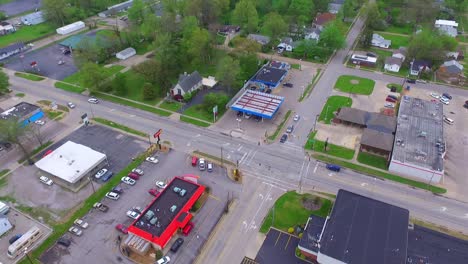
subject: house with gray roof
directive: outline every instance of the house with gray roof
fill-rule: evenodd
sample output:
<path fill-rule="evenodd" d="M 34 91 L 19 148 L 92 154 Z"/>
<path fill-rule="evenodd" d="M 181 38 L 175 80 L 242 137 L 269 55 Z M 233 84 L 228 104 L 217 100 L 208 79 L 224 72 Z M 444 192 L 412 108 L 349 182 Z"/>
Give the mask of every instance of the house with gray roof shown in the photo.
<path fill-rule="evenodd" d="M 22 51 L 28 48 L 25 46 L 23 42 L 17 42 L 19 43 L 15 43 L 3 48 L 0 48 L 0 60 L 7 58 L 21 52 Z"/>
<path fill-rule="evenodd" d="M 179 78 L 178 82 L 171 90 L 171 94 L 175 99 L 180 100 L 178 99 L 183 99 L 184 94 L 192 92 L 201 88 L 202 86 L 202 81 L 203 79 L 198 72 L 199 71 L 194 71 L 193 73 L 189 74 L 185 73 L 180 75 Z"/>
<path fill-rule="evenodd" d="M 386 71 L 395 72 L 399 72 L 400 68 L 402 65 L 403 61 L 401 58 L 395 57 L 391 56 L 393 57 L 387 57 L 385 60 L 384 68 Z"/>
<path fill-rule="evenodd" d="M 391 40 L 387 40 L 382 37 L 381 35 L 374 33 L 372 36 L 371 45 L 374 46 L 382 48 L 389 48 L 391 45 Z"/>
<path fill-rule="evenodd" d="M 394 51 L 392 55 L 392 57 L 399 58 L 404 62 L 406 58 L 407 54 L 407 48 L 405 47 L 400 47 L 399 49 Z"/>
<path fill-rule="evenodd" d="M 257 34 L 249 34 L 247 37 L 248 39 L 253 40 L 257 42 L 263 46 L 269 43 L 270 41 L 270 37 Z"/>
<path fill-rule="evenodd" d="M 6 215 L 1 214 L 0 217 L 0 236 L 1 236 L 7 232 L 11 229 L 12 229 L 12 226 Z"/>
<path fill-rule="evenodd" d="M 21 22 L 26 25 L 36 25 L 45 22 L 46 19 L 45 18 L 42 11 L 38 11 L 21 17 Z"/>
<path fill-rule="evenodd" d="M 451 60 L 443 63 L 439 68 L 436 73 L 437 78 L 451 84 L 462 84 L 465 82 L 466 76 L 464 76 L 464 66 L 459 63 L 459 62 L 455 60 Z"/>
<path fill-rule="evenodd" d="M 304 39 L 309 40 L 314 40 L 318 42 L 320 38 L 320 35 L 322 30 L 319 28 L 313 28 L 311 29 L 306 31 L 305 34 Z"/>

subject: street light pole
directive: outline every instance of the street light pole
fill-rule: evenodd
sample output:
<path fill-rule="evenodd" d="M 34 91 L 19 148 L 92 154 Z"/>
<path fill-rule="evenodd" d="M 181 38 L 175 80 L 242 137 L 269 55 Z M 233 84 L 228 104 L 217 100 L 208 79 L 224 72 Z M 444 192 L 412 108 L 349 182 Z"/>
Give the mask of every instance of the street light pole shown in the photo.
<path fill-rule="evenodd" d="M 29 251 L 28 253 L 28 248 L 26 248 L 28 247 L 24 248 L 24 253 L 28 260 L 31 264 L 34 264 L 31 259 L 29 255 L 28 256 Z"/>

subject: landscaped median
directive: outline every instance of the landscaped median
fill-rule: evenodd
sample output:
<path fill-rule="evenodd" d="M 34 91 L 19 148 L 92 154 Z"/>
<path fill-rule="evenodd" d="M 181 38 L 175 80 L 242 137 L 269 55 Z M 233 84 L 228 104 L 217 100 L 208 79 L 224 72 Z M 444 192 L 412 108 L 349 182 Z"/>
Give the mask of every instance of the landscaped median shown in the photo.
<path fill-rule="evenodd" d="M 437 194 L 442 194 L 447 192 L 447 190 L 443 188 L 431 185 L 427 183 L 417 181 L 409 179 L 399 176 L 395 175 L 385 172 L 359 165 L 349 162 L 318 154 L 312 154 L 315 159 L 323 161 L 327 163 L 331 163 L 339 165 L 350 169 L 360 173 L 375 177 L 386 179 L 404 184 L 418 188 L 430 191 Z"/>
<path fill-rule="evenodd" d="M 355 76 L 347 75 L 343 75 L 338 78 L 338 79 L 335 84 L 335 89 L 339 90 L 346 93 L 360 94 L 365 95 L 369 95 L 371 94 L 373 90 L 375 85 L 375 81 L 370 79 L 363 78 Z"/>
<path fill-rule="evenodd" d="M 153 113 L 162 116 L 169 116 L 173 113 L 164 110 L 147 105 L 132 101 L 119 97 L 99 92 L 92 92 L 92 95 L 96 96 L 98 98 L 120 104 L 136 108 L 145 111 Z"/>
<path fill-rule="evenodd" d="M 289 110 L 288 111 L 285 115 L 282 122 L 279 124 L 276 130 L 273 134 L 268 137 L 268 140 L 274 141 L 280 132 L 283 128 L 288 119 L 291 114 L 291 112 L 293 111 Z"/>
<path fill-rule="evenodd" d="M 80 86 L 67 83 L 57 81 L 54 85 L 55 87 L 66 91 L 77 93 L 81 93 L 86 90 L 86 89 Z"/>
<path fill-rule="evenodd" d="M 15 72 L 15 76 L 23 78 L 28 80 L 35 81 L 41 81 L 45 79 L 45 77 L 40 76 L 33 74 L 17 72 Z"/>
<path fill-rule="evenodd" d="M 317 130 L 309 135 L 309 137 L 304 148 L 307 150 L 312 150 L 317 152 L 321 152 L 326 154 L 350 160 L 352 159 L 355 153 L 355 149 L 350 149 L 340 146 L 328 143 L 327 146 L 327 151 L 325 151 L 325 143 L 324 141 L 316 140 L 315 137 Z"/>
<path fill-rule="evenodd" d="M 332 119 L 334 118 L 334 114 L 333 113 L 337 111 L 339 108 L 344 107 L 351 107 L 352 103 L 352 99 L 348 97 L 340 96 L 330 96 L 327 101 L 323 108 L 319 118 L 319 121 L 324 121 L 324 123 L 329 124 L 330 124 Z"/>
<path fill-rule="evenodd" d="M 139 136 L 146 137 L 148 137 L 148 134 L 134 129 L 128 127 L 123 125 L 103 118 L 96 117 L 91 119 L 101 124 L 115 128 L 126 132 L 132 134 Z"/>

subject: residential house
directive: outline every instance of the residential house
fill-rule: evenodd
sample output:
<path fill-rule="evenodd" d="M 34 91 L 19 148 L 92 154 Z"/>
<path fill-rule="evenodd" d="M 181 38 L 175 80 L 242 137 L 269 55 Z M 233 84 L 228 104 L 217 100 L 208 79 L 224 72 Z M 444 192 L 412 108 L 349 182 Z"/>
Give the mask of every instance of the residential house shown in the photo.
<path fill-rule="evenodd" d="M 17 42 L 19 43 L 15 43 L 3 48 L 0 48 L 0 60 L 7 58 L 20 52 L 26 49 L 28 47 L 26 46 L 25 46 L 23 42 Z"/>
<path fill-rule="evenodd" d="M 432 66 L 431 62 L 430 62 L 423 60 L 417 60 L 413 59 L 413 60 L 410 64 L 410 75 L 414 75 L 418 76 L 421 72 L 428 71 L 430 71 Z"/>
<path fill-rule="evenodd" d="M 320 35 L 322 30 L 318 28 L 312 28 L 314 29 L 307 30 L 305 33 L 304 39 L 309 40 L 314 40 L 318 42 L 320 38 Z"/>
<path fill-rule="evenodd" d="M 221 26 L 218 30 L 217 29 L 218 33 L 227 35 L 229 34 L 236 33 L 240 31 L 240 26 L 234 25 L 223 25 L 225 26 Z"/>
<path fill-rule="evenodd" d="M 287 37 L 281 39 L 280 44 L 279 43 L 277 47 L 278 51 L 278 52 L 287 51 L 291 52 L 294 49 L 295 45 L 292 39 L 293 38 Z"/>
<path fill-rule="evenodd" d="M 351 56 L 350 60 L 353 64 L 358 65 L 366 66 L 371 67 L 375 67 L 377 62 L 377 57 L 373 56 L 368 56 L 371 54 L 356 53 Z"/>
<path fill-rule="evenodd" d="M 328 11 L 333 14 L 337 14 L 339 12 L 345 1 L 343 0 L 332 0 L 328 5 Z"/>
<path fill-rule="evenodd" d="M 0 35 L 6 35 L 11 33 L 16 32 L 16 28 L 14 26 L 7 22 L 3 21 L 4 22 L 0 22 Z"/>
<path fill-rule="evenodd" d="M 436 20 L 435 23 L 435 28 L 437 28 L 442 32 L 452 37 L 456 37 L 458 33 L 457 31 L 458 25 L 459 24 L 455 21 L 451 20 Z"/>
<path fill-rule="evenodd" d="M 313 23 L 313 27 L 318 29 L 323 30 L 326 24 L 334 20 L 335 20 L 336 16 L 335 14 L 329 13 L 324 13 L 320 14 L 320 12 L 316 17 Z"/>
<path fill-rule="evenodd" d="M 464 66 L 455 60 L 451 60 L 443 63 L 439 68 L 436 73 L 437 78 L 451 84 L 463 84 L 465 81 L 464 70 Z"/>
<path fill-rule="evenodd" d="M 0 236 L 1 236 L 7 232 L 11 229 L 12 229 L 12 226 L 8 219 L 8 217 L 6 215 L 0 214 Z"/>
<path fill-rule="evenodd" d="M 253 40 L 259 43 L 263 46 L 269 43 L 270 41 L 270 37 L 256 34 L 249 34 L 247 38 L 251 40 Z"/>
<path fill-rule="evenodd" d="M 406 58 L 407 53 L 407 49 L 404 47 L 400 47 L 399 49 L 394 51 L 392 55 L 392 57 L 399 58 L 404 62 Z"/>
<path fill-rule="evenodd" d="M 399 72 L 400 68 L 401 67 L 403 62 L 401 58 L 395 57 L 391 56 L 393 57 L 387 57 L 385 60 L 384 70 L 394 72 Z"/>
<path fill-rule="evenodd" d="M 177 100 L 183 99 L 184 94 L 200 89 L 202 86 L 202 82 L 203 80 L 198 71 L 194 71 L 193 73 L 189 74 L 185 73 L 180 75 L 179 78 L 178 82 L 171 90 L 171 95 Z"/>
<path fill-rule="evenodd" d="M 386 48 L 387 49 L 389 48 L 391 44 L 391 40 L 387 40 L 382 37 L 381 35 L 377 34 L 374 33 L 372 36 L 371 45 L 374 46 L 382 48 Z"/>
<path fill-rule="evenodd" d="M 26 25 L 36 25 L 45 22 L 45 18 L 42 11 L 38 11 L 21 17 L 21 22 Z"/>
<path fill-rule="evenodd" d="M 463 51 L 464 50 L 460 49 L 454 52 L 448 52 L 446 53 L 446 57 L 449 59 L 453 59 L 459 61 L 464 59 L 464 56 Z"/>

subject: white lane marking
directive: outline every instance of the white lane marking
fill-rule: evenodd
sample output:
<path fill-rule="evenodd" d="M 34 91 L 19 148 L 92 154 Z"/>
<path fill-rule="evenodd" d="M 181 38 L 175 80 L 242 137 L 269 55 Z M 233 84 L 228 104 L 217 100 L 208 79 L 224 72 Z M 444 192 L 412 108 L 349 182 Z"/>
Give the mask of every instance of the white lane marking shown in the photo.
<path fill-rule="evenodd" d="M 313 172 L 315 174 L 318 168 L 319 163 L 317 161 Z"/>
<path fill-rule="evenodd" d="M 244 147 L 242 145 L 236 150 L 239 151 Z"/>
<path fill-rule="evenodd" d="M 113 108 L 109 110 L 109 112 L 113 112 L 117 110 L 115 109 L 113 109 Z"/>
<path fill-rule="evenodd" d="M 259 206 L 256 212 L 253 217 L 252 216 L 249 226 L 248 230 L 257 228 L 257 226 L 255 224 L 255 220 L 258 214 L 262 208 L 266 200 L 268 199 L 263 199 L 263 194 L 262 197 L 262 201 Z M 272 186 L 270 186 L 270 187 L 266 193 L 266 198 L 268 198 L 270 195 L 272 188 Z"/>
<path fill-rule="evenodd" d="M 310 160 L 307 165 L 305 176 L 306 178 L 309 173 L 310 164 L 310 162 L 311 164 Z"/>
<path fill-rule="evenodd" d="M 367 183 L 361 183 L 360 185 L 363 187 L 367 186 L 369 184 Z"/>
<path fill-rule="evenodd" d="M 250 165 L 250 164 L 252 161 L 254 157 L 258 151 L 259 150 L 255 150 L 250 157 L 250 159 L 248 160 L 246 164 L 249 165 Z"/>
<path fill-rule="evenodd" d="M 465 213 L 464 216 L 466 218 L 468 218 L 468 213 Z"/>
<path fill-rule="evenodd" d="M 239 162 L 241 165 L 248 154 L 246 151 Z"/>
<path fill-rule="evenodd" d="M 441 207 L 440 210 L 444 212 L 445 211 L 447 210 L 447 207 Z"/>
<path fill-rule="evenodd" d="M 133 115 L 129 115 L 130 118 L 134 118 L 136 116 L 132 114 Z"/>
<path fill-rule="evenodd" d="M 231 157 L 228 153 L 227 158 L 228 159 L 232 158 Z"/>
<path fill-rule="evenodd" d="M 328 173 L 328 176 L 332 177 L 333 175 L 334 177 L 334 173 Z"/>

